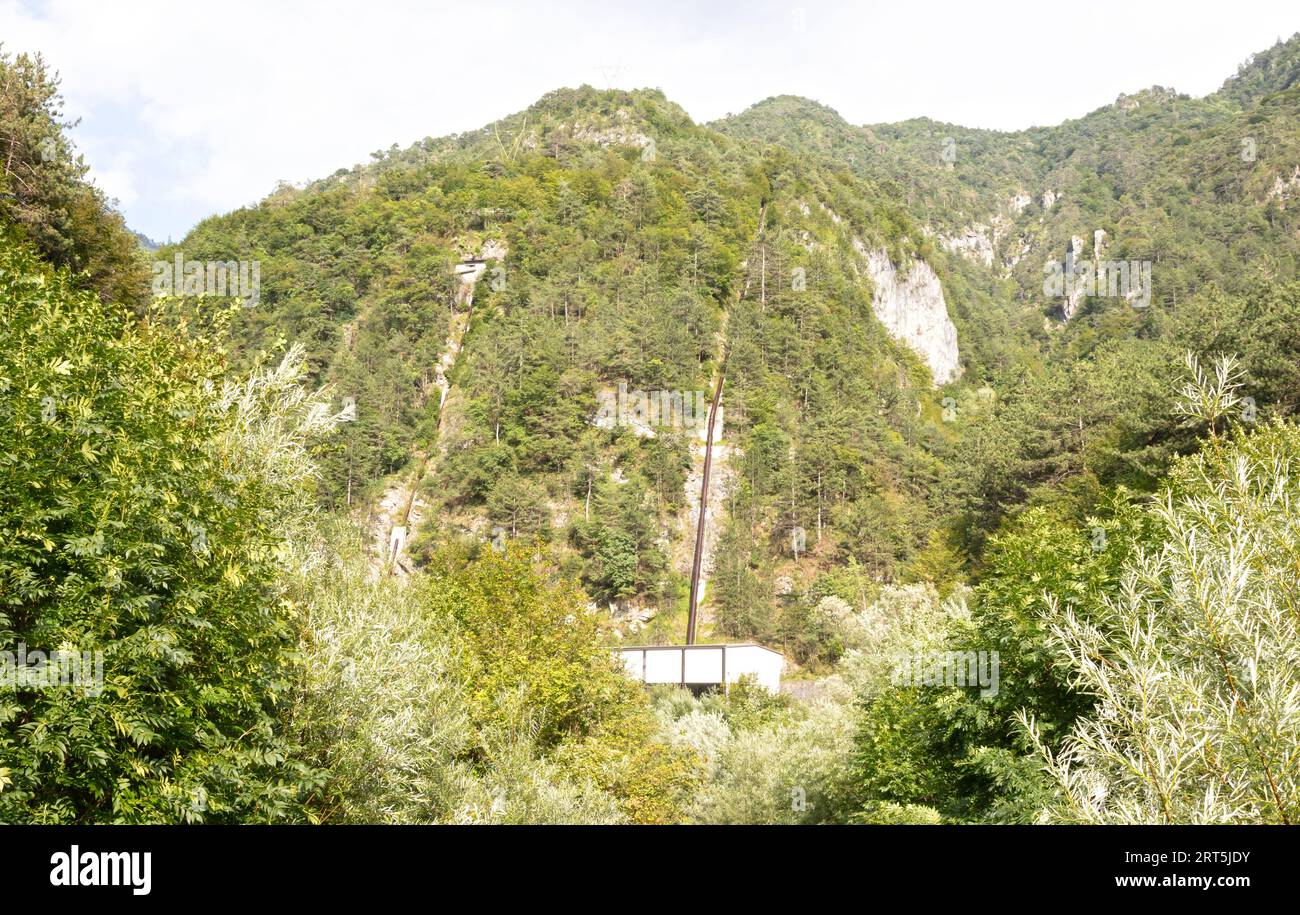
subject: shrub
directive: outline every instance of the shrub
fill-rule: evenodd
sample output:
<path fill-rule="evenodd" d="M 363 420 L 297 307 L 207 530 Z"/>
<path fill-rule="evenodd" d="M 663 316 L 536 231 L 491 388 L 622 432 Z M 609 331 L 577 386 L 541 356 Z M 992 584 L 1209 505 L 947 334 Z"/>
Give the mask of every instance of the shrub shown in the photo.
<path fill-rule="evenodd" d="M 1053 600 L 1053 635 L 1070 664 L 1077 687 L 1097 697 L 1096 709 L 1077 724 L 1059 753 L 1043 744 L 1035 720 L 1023 718 L 1061 792 L 1043 815 L 1054 821 L 1096 823 L 1297 822 L 1300 818 L 1300 787 L 1293 757 L 1300 738 L 1300 590 L 1295 573 L 1300 554 L 1296 480 L 1300 470 L 1300 428 L 1278 424 L 1223 446 L 1216 439 L 1199 455 L 1180 462 L 1166 490 L 1150 511 L 1163 527 L 1163 542 L 1128 562 L 1120 587 L 1085 614 Z"/>
<path fill-rule="evenodd" d="M 92 293 L 76 290 L 66 272 L 51 272 L 20 246 L 0 238 L 0 647 L 103 652 L 104 689 L 96 695 L 74 684 L 35 689 L 0 687 L 0 821 L 89 822 L 263 821 L 301 818 L 301 799 L 319 775 L 294 760 L 275 726 L 275 707 L 284 694 L 293 642 L 292 611 L 279 584 L 289 533 L 310 501 L 309 439 L 330 426 L 323 407 L 294 384 L 302 368 L 296 354 L 239 386 L 224 380 L 221 352 L 212 333 L 171 329 L 162 319 L 138 324 L 125 308 L 104 304 Z"/>

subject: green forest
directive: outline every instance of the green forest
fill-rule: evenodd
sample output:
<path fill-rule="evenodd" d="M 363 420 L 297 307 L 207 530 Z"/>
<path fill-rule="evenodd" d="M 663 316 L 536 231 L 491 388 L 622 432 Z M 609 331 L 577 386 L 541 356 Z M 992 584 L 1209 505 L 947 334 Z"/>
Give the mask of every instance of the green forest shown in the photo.
<path fill-rule="evenodd" d="M 474 132 L 422 140 L 201 222 L 179 242 L 146 250 L 73 147 L 57 76 L 41 56 L 0 50 L 0 662 L 0 823 L 9 824 L 1295 824 L 1300 804 L 1300 34 L 1254 56 L 1215 92 L 1199 99 L 1154 86 L 1057 126 L 999 133 L 921 119 L 861 126 L 810 99 L 779 95 L 715 122 L 697 123 L 659 90 L 563 89 Z M 700 644 L 764 645 L 785 659 L 778 690 L 748 674 L 708 691 L 628 676 L 619 648 L 682 646 L 695 610 Z M 33 681 L 31 652 L 99 655 L 101 683 Z M 1096 284 L 1057 297 L 1044 282 L 1055 262 Z"/>

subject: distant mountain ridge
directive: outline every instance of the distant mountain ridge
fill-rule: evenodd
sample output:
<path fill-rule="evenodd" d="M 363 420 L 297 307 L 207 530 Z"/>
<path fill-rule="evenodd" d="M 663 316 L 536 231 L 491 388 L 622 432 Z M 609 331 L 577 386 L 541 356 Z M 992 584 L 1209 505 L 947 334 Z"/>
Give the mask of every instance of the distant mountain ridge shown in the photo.
<path fill-rule="evenodd" d="M 1295 170 L 1300 161 L 1300 89 L 1300 33 L 1249 60 L 1216 92 L 1197 100 L 1158 86 L 1123 96 L 1079 119 L 1054 127 L 1008 132 L 970 129 L 923 119 L 854 128 L 824 104 L 789 96 L 772 97 L 733 117 L 710 125 L 730 136 L 780 145 L 794 152 L 838 161 L 861 177 L 895 188 L 911 215 L 947 249 L 998 268 L 1016 282 L 1020 297 L 1042 300 L 1040 268 L 1048 258 L 1064 259 L 1073 238 L 1089 241 L 1101 229 L 1111 246 L 1102 255 L 1164 261 L 1162 292 L 1168 302 L 1188 295 L 1209 279 L 1242 277 L 1242 265 L 1255 259 L 1260 241 L 1294 259 L 1300 252 L 1293 226 L 1281 213 L 1296 191 Z M 1202 228 L 1192 246 L 1208 255 L 1180 265 L 1168 257 L 1177 245 L 1167 221 Z"/>
<path fill-rule="evenodd" d="M 152 252 L 158 250 L 162 245 L 139 231 L 131 230 L 133 235 L 141 247 L 146 251 Z"/>

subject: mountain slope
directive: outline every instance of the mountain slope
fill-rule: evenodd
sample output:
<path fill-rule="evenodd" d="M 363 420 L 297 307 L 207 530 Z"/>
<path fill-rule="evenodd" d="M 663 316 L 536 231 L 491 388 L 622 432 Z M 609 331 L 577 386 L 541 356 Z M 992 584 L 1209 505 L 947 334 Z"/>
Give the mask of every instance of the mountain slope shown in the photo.
<path fill-rule="evenodd" d="M 1016 295 L 1051 316 L 1073 316 L 1083 303 L 1044 294 L 1042 267 L 1048 259 L 1063 260 L 1073 240 L 1077 259 L 1153 261 L 1153 291 L 1159 301 L 1171 303 L 1211 280 L 1244 289 L 1248 266 L 1265 252 L 1292 273 L 1300 250 L 1294 211 L 1285 205 L 1296 195 L 1300 147 L 1295 126 L 1300 109 L 1295 87 L 1300 34 L 1249 61 L 1215 94 L 1196 100 L 1159 87 L 1124 96 L 1084 117 L 1055 126 L 1008 133 L 968 129 L 921 119 L 894 124 L 853 127 L 823 105 L 791 97 L 770 98 L 741 114 L 713 125 L 724 133 L 839 162 L 863 177 L 895 188 L 911 214 L 947 248 L 1015 280 Z M 1094 250 L 1097 231 L 1105 233 L 1100 251 Z"/>
<path fill-rule="evenodd" d="M 204 222 L 181 245 L 188 259 L 261 259 L 264 290 L 235 331 L 244 360 L 283 337 L 306 342 L 314 375 L 356 403 L 356 417 L 326 460 L 330 501 L 371 518 L 378 545 L 417 564 L 441 541 L 541 538 L 625 637 L 680 639 L 704 458 L 701 406 L 713 393 L 724 352 L 728 360 L 703 563 L 706 633 L 781 641 L 799 656 L 817 598 L 847 566 L 881 581 L 953 578 L 978 569 L 983 540 L 1008 515 L 1046 498 L 1085 513 L 1111 484 L 1151 488 L 1173 456 L 1195 445 L 1165 409 L 1181 369 L 1181 350 L 1248 349 L 1240 335 L 1271 320 L 1252 299 L 1290 313 L 1292 292 L 1271 284 L 1294 277 L 1299 243 L 1292 202 L 1300 148 L 1290 64 L 1299 36 L 1246 66 L 1216 94 L 1194 100 L 1157 86 L 1055 127 L 999 134 L 921 120 L 854 128 L 825 106 L 789 96 L 770 99 L 733 118 L 701 127 L 657 91 L 560 90 L 482 130 L 391 149 L 302 189 L 282 188 L 257 206 Z M 1291 374 L 1271 355 L 1248 363 L 1261 407 L 1292 411 Z M 1103 278 L 1097 287 L 1053 291 L 1043 269 L 1062 261 Z M 1243 315 L 1230 337 L 1198 318 L 1213 306 Z M 1121 261 L 1134 288 L 1107 289 Z"/>
<path fill-rule="evenodd" d="M 356 402 L 356 417 L 328 462 L 335 503 L 371 505 L 386 487 L 428 470 L 420 498 L 428 523 L 415 535 L 415 558 L 436 542 L 468 535 L 482 540 L 536 536 L 555 542 L 592 597 L 640 620 L 666 610 L 657 637 L 674 637 L 687 569 L 679 558 L 699 471 L 698 415 L 658 422 L 640 415 L 597 426 L 603 396 L 644 392 L 692 401 L 708 390 L 720 355 L 719 322 L 730 307 L 727 345 L 733 350 L 722 446 L 733 454 L 711 508 L 758 512 L 753 560 L 767 562 L 796 527 L 829 534 L 831 514 L 848 512 L 860 528 L 888 518 L 890 528 L 870 544 L 826 549 L 877 553 L 878 574 L 891 575 L 930 530 L 924 482 L 936 473 L 926 444 L 937 419 L 922 334 L 934 333 L 944 349 L 930 361 L 941 381 L 957 373 L 959 354 L 939 278 L 923 264 L 932 246 L 886 194 L 844 172 L 760 151 L 699 126 L 657 92 L 598 92 L 587 87 L 552 93 L 527 110 L 473 134 L 422 142 L 298 190 L 285 187 L 258 206 L 204 222 L 178 247 L 189 260 L 258 259 L 264 280 L 260 303 L 235 330 L 245 359 L 283 335 L 306 343 L 317 377 Z M 719 588 L 718 625 L 739 632 L 747 599 Z M 453 269 L 478 260 L 482 271 L 470 309 Z M 437 370 L 456 334 L 460 340 L 444 402 Z M 916 302 L 930 310 L 929 323 L 906 323 Z M 760 212 L 767 229 L 757 245 Z M 742 285 L 750 294 L 733 308 Z"/>

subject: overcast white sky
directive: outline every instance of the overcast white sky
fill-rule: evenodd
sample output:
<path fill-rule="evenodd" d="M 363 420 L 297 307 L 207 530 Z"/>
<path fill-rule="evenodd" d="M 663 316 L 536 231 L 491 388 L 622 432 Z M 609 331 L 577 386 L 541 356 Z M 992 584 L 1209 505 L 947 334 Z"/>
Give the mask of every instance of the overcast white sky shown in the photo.
<path fill-rule="evenodd" d="M 61 72 L 69 116 L 82 118 L 72 136 L 93 167 L 94 180 L 119 202 L 131 226 L 158 240 L 178 239 L 202 217 L 255 202 L 282 180 L 304 182 L 364 160 L 372 150 L 474 128 L 525 107 L 560 86 L 658 87 L 702 123 L 776 94 L 801 94 L 830 105 L 855 124 L 925 116 L 969 126 L 1014 129 L 1081 116 L 1124 93 L 1158 83 L 1198 96 L 1212 91 L 1249 55 L 1300 29 L 1300 7 L 1293 0 L 1216 2 L 999 2 L 987 0 L 865 0 L 857 3 L 777 2 L 503 2 L 415 3 L 392 0 L 225 0 L 188 3 L 162 0 L 0 0 L 0 37 L 6 52 L 39 51 Z"/>

